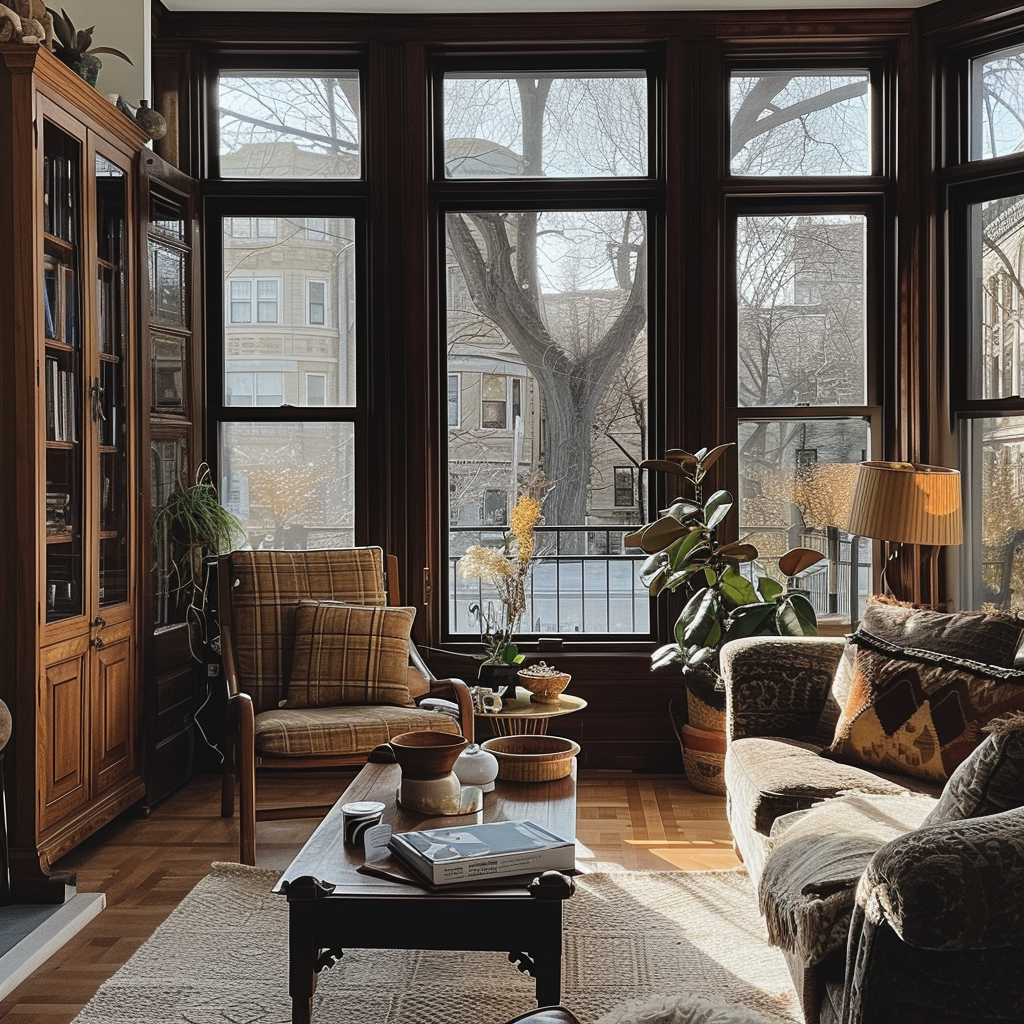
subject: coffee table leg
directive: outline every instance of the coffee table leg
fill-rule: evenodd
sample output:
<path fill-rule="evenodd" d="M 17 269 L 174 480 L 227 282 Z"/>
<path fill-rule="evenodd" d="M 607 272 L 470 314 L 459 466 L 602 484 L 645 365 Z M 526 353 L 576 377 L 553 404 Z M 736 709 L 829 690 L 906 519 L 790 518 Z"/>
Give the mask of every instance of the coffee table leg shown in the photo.
<path fill-rule="evenodd" d="M 297 901 L 289 903 L 289 990 L 292 1006 L 292 1024 L 311 1024 L 312 1000 L 317 984 L 316 960 L 318 951 L 315 947 L 313 936 L 313 907 L 311 902 Z"/>
<path fill-rule="evenodd" d="M 535 954 L 535 992 L 538 1006 L 551 1006 L 558 1005 L 561 1001 L 561 962 L 560 951 L 555 951 L 554 955 L 539 953 Z"/>

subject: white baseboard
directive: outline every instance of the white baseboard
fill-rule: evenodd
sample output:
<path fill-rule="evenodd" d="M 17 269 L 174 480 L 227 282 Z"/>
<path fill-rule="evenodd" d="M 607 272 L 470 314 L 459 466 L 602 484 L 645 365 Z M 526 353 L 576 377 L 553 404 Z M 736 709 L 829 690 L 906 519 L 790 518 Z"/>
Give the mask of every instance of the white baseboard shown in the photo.
<path fill-rule="evenodd" d="M 6 998 L 11 992 L 105 908 L 106 902 L 104 893 L 76 893 L 43 923 L 0 958 L 0 999 Z"/>

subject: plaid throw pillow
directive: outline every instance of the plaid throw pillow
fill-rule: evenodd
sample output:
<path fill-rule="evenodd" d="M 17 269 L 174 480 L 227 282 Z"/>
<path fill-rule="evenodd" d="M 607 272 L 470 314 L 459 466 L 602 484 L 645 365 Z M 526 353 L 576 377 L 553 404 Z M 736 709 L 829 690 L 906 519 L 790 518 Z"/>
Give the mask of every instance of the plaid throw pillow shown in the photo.
<path fill-rule="evenodd" d="M 301 601 L 296 608 L 295 643 L 286 703 L 289 708 L 334 706 L 350 704 L 412 705 L 408 684 L 409 638 L 416 611 L 414 607 L 367 607 L 334 602 Z"/>

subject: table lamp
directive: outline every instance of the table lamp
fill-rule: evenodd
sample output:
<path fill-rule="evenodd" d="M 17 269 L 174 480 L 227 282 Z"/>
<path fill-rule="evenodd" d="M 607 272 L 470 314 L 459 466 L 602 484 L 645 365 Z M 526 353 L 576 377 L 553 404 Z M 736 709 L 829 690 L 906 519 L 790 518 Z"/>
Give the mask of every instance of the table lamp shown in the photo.
<path fill-rule="evenodd" d="M 890 561 L 898 555 L 902 545 L 910 544 L 929 549 L 931 598 L 934 603 L 937 587 L 937 565 L 934 552 L 942 545 L 960 545 L 963 541 L 962 513 L 959 471 L 943 467 L 904 462 L 867 461 L 860 463 L 847 528 L 849 533 L 884 541 L 889 548 L 881 576 L 883 587 L 888 590 L 886 574 Z M 916 573 L 913 582 L 913 602 L 920 603 L 922 582 Z"/>

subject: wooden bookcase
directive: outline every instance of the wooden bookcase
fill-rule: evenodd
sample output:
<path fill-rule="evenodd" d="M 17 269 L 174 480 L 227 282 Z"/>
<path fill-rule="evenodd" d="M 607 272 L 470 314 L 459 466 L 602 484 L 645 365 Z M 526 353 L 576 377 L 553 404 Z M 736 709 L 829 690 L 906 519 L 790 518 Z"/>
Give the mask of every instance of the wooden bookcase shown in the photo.
<path fill-rule="evenodd" d="M 12 271 L 0 274 L 0 413 L 3 435 L 2 527 L 0 607 L 8 647 L 0 671 L 0 692 L 15 722 L 8 763 L 12 898 L 17 902 L 60 902 L 68 880 L 55 864 L 64 853 L 142 797 L 139 581 L 146 548 L 139 538 L 138 325 L 137 165 L 147 138 L 132 122 L 43 48 L 19 44 L 0 46 L 0 180 L 6 184 L 0 212 L 0 242 Z"/>

